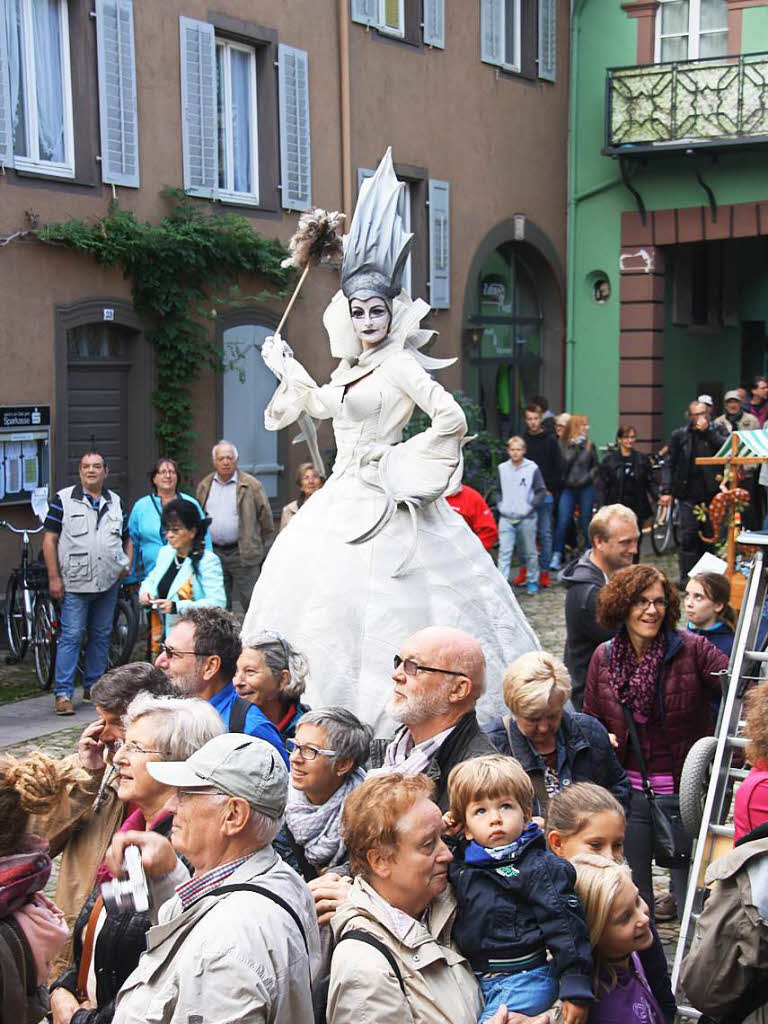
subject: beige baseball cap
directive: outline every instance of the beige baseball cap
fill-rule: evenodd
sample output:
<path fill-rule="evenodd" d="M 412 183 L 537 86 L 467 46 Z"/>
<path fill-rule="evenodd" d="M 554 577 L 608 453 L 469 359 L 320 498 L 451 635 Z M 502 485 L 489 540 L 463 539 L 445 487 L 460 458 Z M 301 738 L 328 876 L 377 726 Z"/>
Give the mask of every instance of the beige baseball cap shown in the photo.
<path fill-rule="evenodd" d="M 273 819 L 279 818 L 284 813 L 287 797 L 289 776 L 283 760 L 275 748 L 263 739 L 235 733 L 229 733 L 214 737 L 185 761 L 177 762 L 148 762 L 146 767 L 152 777 L 162 784 L 181 789 L 188 788 L 214 787 L 225 794 L 246 800 L 252 808 Z"/>
<path fill-rule="evenodd" d="M 741 401 L 741 396 L 738 390 L 733 389 L 726 392 L 724 396 L 724 401 L 735 400 Z"/>

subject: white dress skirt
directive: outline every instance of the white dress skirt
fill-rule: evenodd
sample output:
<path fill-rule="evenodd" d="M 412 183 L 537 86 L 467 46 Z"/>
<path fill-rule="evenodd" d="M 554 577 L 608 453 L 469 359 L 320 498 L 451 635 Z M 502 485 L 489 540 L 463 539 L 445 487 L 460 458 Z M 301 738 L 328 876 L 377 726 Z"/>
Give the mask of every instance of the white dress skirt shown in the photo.
<path fill-rule="evenodd" d="M 444 499 L 451 477 L 461 472 L 461 441 L 467 429 L 463 413 L 451 395 L 431 378 L 414 354 L 391 340 L 353 361 L 343 361 L 327 386 L 318 387 L 295 360 L 288 360 L 283 379 L 264 416 L 268 427 L 279 430 L 305 411 L 318 418 L 332 417 L 338 451 L 333 471 L 325 485 L 307 500 L 276 539 L 264 563 L 243 625 L 243 637 L 262 629 L 277 630 L 308 657 L 311 680 L 302 699 L 313 708 L 341 704 L 384 736 L 393 728 L 385 709 L 392 693 L 393 658 L 406 638 L 428 626 L 455 626 L 478 638 L 487 660 L 486 691 L 477 708 L 481 724 L 506 711 L 502 698 L 502 675 L 506 666 L 522 653 L 540 646 L 513 594 L 475 534 Z M 416 403 L 432 420 L 431 428 L 398 445 Z"/>

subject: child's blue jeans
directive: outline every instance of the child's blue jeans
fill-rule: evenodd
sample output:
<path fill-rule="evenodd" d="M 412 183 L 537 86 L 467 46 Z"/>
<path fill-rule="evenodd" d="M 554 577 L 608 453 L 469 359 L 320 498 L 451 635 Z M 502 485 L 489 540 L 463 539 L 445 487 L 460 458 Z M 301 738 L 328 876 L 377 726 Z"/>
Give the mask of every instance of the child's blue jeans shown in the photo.
<path fill-rule="evenodd" d="M 485 1000 L 485 1006 L 479 1021 L 489 1020 L 502 1004 L 509 1010 L 530 1016 L 534 1016 L 550 1008 L 558 998 L 558 986 L 551 963 L 527 971 L 507 974 L 481 975 L 479 979 Z"/>

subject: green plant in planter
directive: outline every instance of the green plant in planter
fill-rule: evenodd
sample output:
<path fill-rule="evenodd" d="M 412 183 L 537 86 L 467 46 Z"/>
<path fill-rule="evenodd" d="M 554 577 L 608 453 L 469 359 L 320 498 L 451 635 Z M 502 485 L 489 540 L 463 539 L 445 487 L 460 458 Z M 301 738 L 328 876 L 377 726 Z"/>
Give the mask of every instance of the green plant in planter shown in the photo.
<path fill-rule="evenodd" d="M 154 347 L 158 386 L 151 399 L 156 411 L 156 433 L 160 453 L 175 458 L 185 474 L 193 470 L 190 454 L 195 435 L 191 388 L 205 367 L 222 372 L 222 357 L 207 321 L 216 317 L 220 309 L 244 306 L 283 294 L 294 273 L 280 266 L 289 253 L 280 241 L 263 238 L 243 215 L 219 210 L 190 199 L 182 190 L 166 189 L 163 194 L 171 205 L 170 213 L 157 224 L 137 220 L 134 214 L 112 202 L 106 216 L 90 223 L 79 219 L 46 225 L 37 233 L 41 241 L 65 246 L 88 255 L 102 266 L 119 267 L 131 282 L 135 311 L 152 325 L 145 335 Z M 242 275 L 259 275 L 278 288 L 251 296 L 242 296 L 236 284 Z"/>

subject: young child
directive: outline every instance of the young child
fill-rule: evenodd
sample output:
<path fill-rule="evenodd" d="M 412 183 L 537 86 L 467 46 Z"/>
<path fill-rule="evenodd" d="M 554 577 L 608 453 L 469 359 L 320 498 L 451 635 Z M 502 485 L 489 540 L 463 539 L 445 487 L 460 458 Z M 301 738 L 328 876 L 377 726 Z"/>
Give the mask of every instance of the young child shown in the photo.
<path fill-rule="evenodd" d="M 621 805 L 609 791 L 593 783 L 576 783 L 554 794 L 548 807 L 545 832 L 549 848 L 559 856 L 571 861 L 579 854 L 590 853 L 601 855 L 622 864 L 626 825 L 625 814 Z M 647 980 L 668 1024 L 674 1021 L 677 1007 L 671 985 L 666 957 L 658 934 L 652 924 L 653 944 L 638 953 Z"/>
<path fill-rule="evenodd" d="M 512 556 L 517 545 L 527 570 L 527 592 L 532 595 L 539 593 L 539 561 L 536 544 L 537 518 L 537 508 L 546 498 L 546 488 L 541 472 L 535 462 L 525 458 L 526 444 L 522 437 L 512 435 L 507 444 L 509 459 L 498 467 L 499 481 L 501 495 L 498 506 L 499 514 L 499 549 L 497 567 L 508 582 Z"/>
<path fill-rule="evenodd" d="M 589 1012 L 589 1024 L 665 1024 L 663 1013 L 648 984 L 638 954 L 640 950 L 648 949 L 653 942 L 649 910 L 633 882 L 629 867 L 599 855 L 582 853 L 575 856 L 573 864 L 576 869 L 576 889 L 587 917 L 595 962 L 594 989 L 596 1000 Z"/>
<path fill-rule="evenodd" d="M 591 984 L 592 965 L 587 924 L 574 889 L 575 873 L 571 865 L 547 850 L 541 829 L 531 821 L 533 787 L 525 771 L 516 760 L 498 754 L 470 759 L 454 767 L 449 776 L 450 818 L 460 827 L 467 842 L 458 849 L 448 872 L 459 904 L 452 937 L 477 974 L 485 999 L 484 1022 L 504 1004 L 508 1010 L 533 1016 L 550 1007 L 560 995 L 566 1024 L 585 1024 L 593 996 Z"/>
<path fill-rule="evenodd" d="M 685 612 L 688 618 L 687 627 L 689 631 L 704 636 L 725 654 L 730 655 L 733 646 L 737 615 L 729 603 L 731 587 L 727 577 L 718 573 L 709 572 L 690 577 L 686 586 L 684 602 Z"/>

